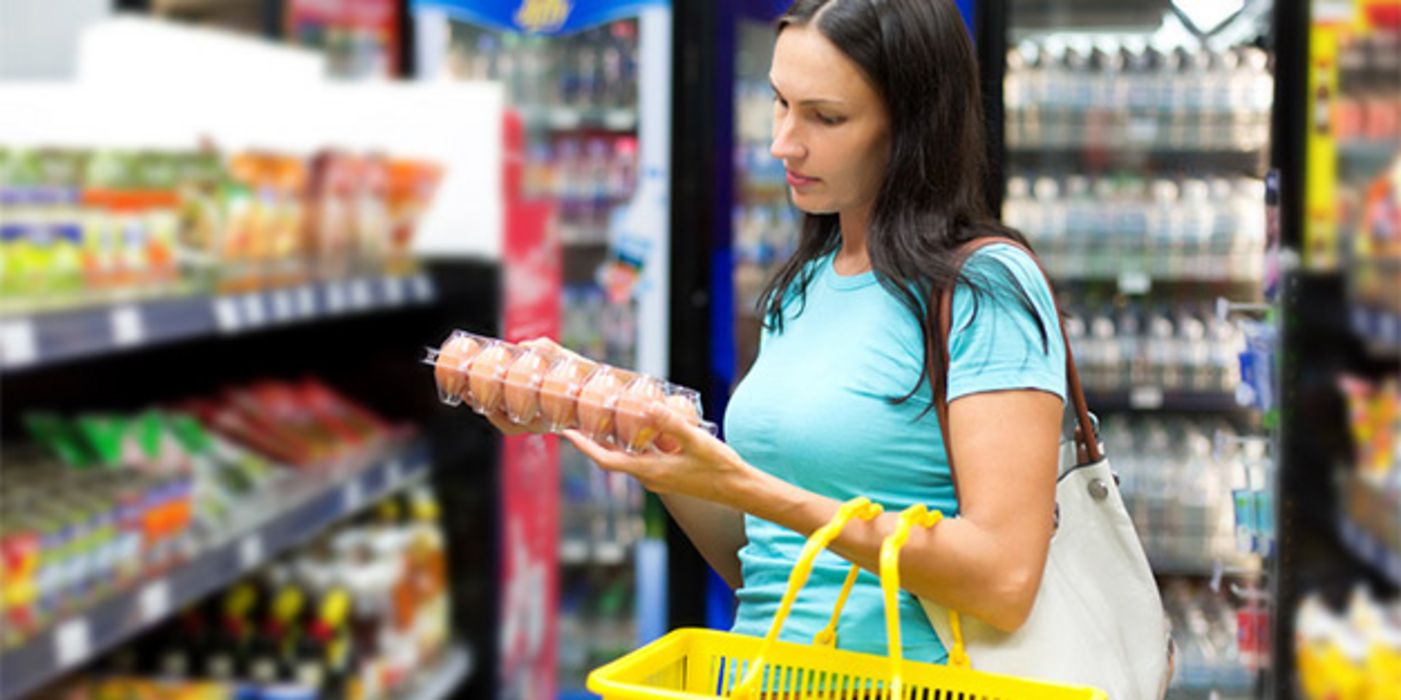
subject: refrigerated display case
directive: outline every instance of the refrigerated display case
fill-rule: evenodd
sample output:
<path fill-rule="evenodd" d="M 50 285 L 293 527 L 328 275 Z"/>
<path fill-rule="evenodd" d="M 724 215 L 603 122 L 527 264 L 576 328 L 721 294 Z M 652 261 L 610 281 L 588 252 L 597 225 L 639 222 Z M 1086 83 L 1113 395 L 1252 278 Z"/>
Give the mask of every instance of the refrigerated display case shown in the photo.
<path fill-rule="evenodd" d="M 1401 226 L 1401 4 L 1393 0 L 1341 0 L 1304 3 L 1279 19 L 1279 32 L 1295 39 L 1300 57 L 1292 67 L 1285 155 L 1298 166 L 1287 182 L 1286 240 L 1301 252 L 1303 266 L 1287 280 L 1284 381 L 1287 446 L 1281 470 L 1281 558 L 1289 573 L 1281 585 L 1279 630 L 1273 641 L 1283 688 L 1296 697 L 1386 697 L 1401 686 L 1401 451 L 1397 388 L 1401 373 L 1401 248 L 1396 247 Z"/>
<path fill-rule="evenodd" d="M 658 376 L 668 375 L 670 150 L 672 26 L 670 4 L 660 0 L 559 3 L 428 0 L 413 2 L 419 78 L 426 80 L 484 80 L 504 84 L 509 107 L 522 122 L 519 199 L 548 208 L 545 241 L 526 255 L 557 256 L 562 285 L 555 292 L 558 336 L 564 345 L 601 361 Z M 660 536 L 666 518 L 632 479 L 599 470 L 580 453 L 550 436 L 545 459 L 557 462 L 538 474 L 558 474 L 556 492 L 532 506 L 555 511 L 558 524 L 543 559 L 533 563 L 543 577 L 545 619 L 526 621 L 544 641 L 528 651 L 503 647 L 500 668 L 503 694 L 538 697 L 578 695 L 590 670 L 663 633 L 667 627 L 667 548 Z M 521 331 L 518 339 L 552 332 L 537 325 Z M 509 438 L 504 474 L 521 470 L 512 460 Z M 539 490 L 538 479 L 522 487 Z"/>
<path fill-rule="evenodd" d="M 1005 56 L 980 52 L 985 65 L 1001 60 L 1002 219 L 1028 236 L 1053 279 L 1092 410 L 1102 417 L 1101 435 L 1119 471 L 1122 492 L 1160 584 L 1178 648 L 1170 697 L 1251 697 L 1269 692 L 1269 633 L 1276 417 L 1269 369 L 1277 334 L 1266 291 L 1271 119 L 1274 96 L 1268 2 L 1243 2 L 1234 14 L 1175 3 L 1112 4 L 1054 2 L 990 4 L 1005 32 Z"/>

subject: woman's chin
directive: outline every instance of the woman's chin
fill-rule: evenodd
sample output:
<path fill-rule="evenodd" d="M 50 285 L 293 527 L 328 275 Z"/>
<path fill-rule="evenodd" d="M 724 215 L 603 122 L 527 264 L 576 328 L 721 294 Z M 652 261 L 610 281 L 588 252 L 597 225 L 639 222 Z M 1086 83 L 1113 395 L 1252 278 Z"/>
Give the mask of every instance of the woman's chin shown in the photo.
<path fill-rule="evenodd" d="M 790 187 L 790 200 L 794 206 L 805 214 L 816 215 L 831 214 L 836 213 L 836 209 L 830 206 L 830 203 L 820 200 L 817 198 L 795 191 Z"/>

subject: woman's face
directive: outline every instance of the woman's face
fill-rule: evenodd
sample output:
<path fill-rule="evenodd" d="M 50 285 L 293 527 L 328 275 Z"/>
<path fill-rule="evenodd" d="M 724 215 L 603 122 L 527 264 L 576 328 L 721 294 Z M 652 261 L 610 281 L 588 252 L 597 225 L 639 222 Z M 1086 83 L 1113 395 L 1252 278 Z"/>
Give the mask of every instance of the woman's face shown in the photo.
<path fill-rule="evenodd" d="M 858 67 L 813 26 L 788 26 L 778 35 L 769 77 L 775 91 L 772 155 L 783 161 L 795 206 L 808 213 L 859 212 L 872 206 L 882 181 L 889 156 L 888 118 L 883 101 Z"/>

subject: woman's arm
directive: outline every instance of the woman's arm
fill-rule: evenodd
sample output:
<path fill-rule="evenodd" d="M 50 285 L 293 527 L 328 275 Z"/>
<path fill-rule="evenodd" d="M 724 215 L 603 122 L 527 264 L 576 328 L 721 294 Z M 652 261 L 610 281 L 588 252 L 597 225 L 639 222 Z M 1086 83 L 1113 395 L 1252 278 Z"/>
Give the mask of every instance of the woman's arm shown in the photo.
<path fill-rule="evenodd" d="M 738 589 L 742 584 L 741 568 L 738 552 L 747 543 L 742 513 L 725 505 L 677 493 L 659 495 L 664 505 L 706 561 L 732 589 Z"/>
<path fill-rule="evenodd" d="M 961 517 L 944 520 L 931 529 L 914 531 L 901 555 L 901 581 L 907 590 L 1011 632 L 1024 622 L 1035 599 L 1053 531 L 1054 493 L 1063 402 L 1056 395 L 1032 389 L 971 394 L 950 403 L 950 433 L 957 468 Z M 664 431 L 677 437 L 682 449 L 677 454 L 628 455 L 599 446 L 575 431 L 565 435 L 603 468 L 630 473 L 655 492 L 684 494 L 754 515 L 807 535 L 828 522 L 842 503 L 794 486 L 747 464 L 728 446 L 663 408 L 653 413 Z M 872 521 L 853 521 L 831 547 L 835 552 L 871 572 L 878 572 L 880 543 L 896 528 L 898 513 L 887 513 Z"/>

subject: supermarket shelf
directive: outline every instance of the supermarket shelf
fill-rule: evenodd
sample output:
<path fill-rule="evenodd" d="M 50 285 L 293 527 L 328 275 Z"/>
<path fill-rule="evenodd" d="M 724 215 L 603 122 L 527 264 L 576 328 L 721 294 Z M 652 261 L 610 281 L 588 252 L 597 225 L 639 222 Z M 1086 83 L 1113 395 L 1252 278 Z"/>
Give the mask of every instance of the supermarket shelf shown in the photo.
<path fill-rule="evenodd" d="M 1237 556 L 1227 561 L 1222 561 L 1217 557 L 1184 557 L 1155 550 L 1152 546 L 1147 545 L 1147 556 L 1154 576 L 1169 577 L 1213 578 L 1225 574 L 1233 576 L 1259 576 L 1262 572 L 1262 563 L 1258 557 Z"/>
<path fill-rule="evenodd" d="M 1377 171 L 1382 169 L 1401 153 L 1401 140 L 1391 139 L 1357 139 L 1338 142 L 1337 155 L 1345 166 L 1352 165 L 1366 170 Z"/>
<path fill-rule="evenodd" d="M 637 130 L 638 122 L 638 113 L 636 109 L 584 109 L 561 107 L 554 108 L 525 108 L 520 111 L 528 128 L 535 131 L 553 131 L 557 132 L 578 131 L 603 131 L 621 133 L 630 133 Z"/>
<path fill-rule="evenodd" d="M 567 566 L 584 566 L 588 565 L 611 566 L 619 565 L 627 561 L 630 547 L 617 542 L 595 542 L 576 539 L 561 540 L 559 551 L 560 564 Z"/>
<path fill-rule="evenodd" d="M 309 323 L 332 317 L 430 303 L 436 295 L 431 278 L 424 273 L 413 277 L 359 278 L 236 295 L 204 296 L 136 301 L 101 306 L 0 318 L 0 371 L 8 373 L 123 350 L 155 346 L 188 339 L 255 332 L 270 327 Z"/>
<path fill-rule="evenodd" d="M 1344 544 L 1355 556 L 1374 568 L 1395 585 L 1401 586 L 1401 554 L 1390 549 L 1370 532 L 1347 517 L 1342 517 L 1338 526 L 1340 537 Z"/>
<path fill-rule="evenodd" d="M 1077 170 L 1076 165 L 1147 165 L 1159 169 L 1192 168 L 1194 172 L 1206 171 L 1225 172 L 1262 172 L 1266 161 L 1264 151 L 1248 151 L 1136 148 L 1111 148 L 1107 146 L 1086 144 L 1072 147 L 1044 147 L 1016 146 L 1008 149 L 1009 164 L 1014 168 L 1038 167 L 1048 163 L 1061 170 Z"/>
<path fill-rule="evenodd" d="M 272 515 L 260 521 L 233 528 L 233 535 L 200 551 L 181 566 L 148 579 L 46 629 L 24 643 L 0 655 L 0 700 L 14 700 L 87 662 L 205 596 L 231 584 L 268 561 L 310 539 L 340 519 L 360 511 L 384 497 L 425 476 L 430 470 L 428 443 L 417 441 L 393 446 L 338 469 L 330 480 L 325 474 L 300 479 L 277 491 L 278 503 L 271 509 Z"/>
<path fill-rule="evenodd" d="M 585 689 L 561 689 L 557 694 L 557 700 L 597 700 L 601 697 Z"/>
<path fill-rule="evenodd" d="M 1058 284 L 1116 284 L 1120 293 L 1127 295 L 1148 294 L 1155 286 L 1166 285 L 1254 286 L 1260 285 L 1263 278 L 1259 275 L 1249 275 L 1209 274 L 1204 272 L 1205 266 L 1194 263 L 1181 272 L 1146 272 L 1138 270 L 1085 270 L 1083 265 L 1079 266 L 1067 264 L 1060 260 L 1043 258 L 1047 271 Z M 1223 269 L 1227 266 L 1224 260 L 1219 259 L 1212 262 Z"/>
<path fill-rule="evenodd" d="M 465 645 L 456 644 L 449 648 L 441 662 L 416 683 L 410 691 L 402 695 L 400 700 L 444 700 L 450 697 L 467 682 L 474 670 L 474 660 L 470 650 Z"/>
<path fill-rule="evenodd" d="M 1250 686 L 1241 687 L 1231 684 L 1219 686 L 1215 685 L 1203 686 L 1173 686 L 1168 689 L 1165 700 L 1248 700 L 1254 697 L 1254 688 Z"/>
<path fill-rule="evenodd" d="M 1146 411 L 1213 412 L 1224 413 L 1244 410 L 1238 403 L 1234 394 L 1219 392 L 1195 392 L 1169 391 L 1153 386 L 1142 386 L 1129 389 L 1109 391 L 1086 389 L 1086 398 L 1091 410 L 1103 412 Z M 1081 368 L 1082 376 L 1085 370 Z"/>
<path fill-rule="evenodd" d="M 1395 352 L 1401 351 L 1401 314 L 1362 306 L 1353 306 L 1350 312 L 1351 327 L 1356 334 L 1371 346 Z"/>

